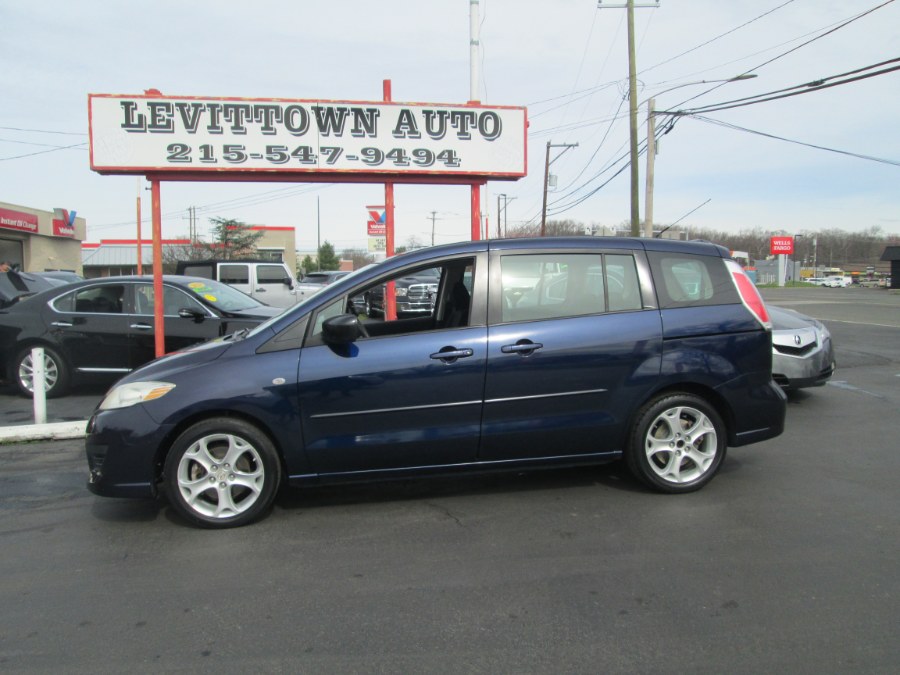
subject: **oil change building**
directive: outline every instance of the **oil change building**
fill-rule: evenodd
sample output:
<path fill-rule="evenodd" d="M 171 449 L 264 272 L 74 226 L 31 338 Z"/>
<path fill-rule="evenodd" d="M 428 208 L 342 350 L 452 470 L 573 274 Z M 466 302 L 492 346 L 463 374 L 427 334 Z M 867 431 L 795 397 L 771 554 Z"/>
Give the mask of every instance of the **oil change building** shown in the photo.
<path fill-rule="evenodd" d="M 81 243 L 86 237 L 86 219 L 76 217 L 75 212 L 59 208 L 49 211 L 0 202 L 0 261 L 8 261 L 23 271 L 36 272 L 54 270 L 68 270 L 82 273 Z"/>

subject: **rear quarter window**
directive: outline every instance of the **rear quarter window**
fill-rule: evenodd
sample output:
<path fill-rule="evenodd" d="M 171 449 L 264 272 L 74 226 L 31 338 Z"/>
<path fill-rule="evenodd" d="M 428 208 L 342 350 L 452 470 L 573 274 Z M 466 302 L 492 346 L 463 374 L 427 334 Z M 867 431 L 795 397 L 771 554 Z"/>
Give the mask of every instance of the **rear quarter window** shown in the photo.
<path fill-rule="evenodd" d="M 740 299 L 721 257 L 655 252 L 648 252 L 648 256 L 660 307 L 664 309 L 671 308 L 731 304 L 739 303 Z"/>

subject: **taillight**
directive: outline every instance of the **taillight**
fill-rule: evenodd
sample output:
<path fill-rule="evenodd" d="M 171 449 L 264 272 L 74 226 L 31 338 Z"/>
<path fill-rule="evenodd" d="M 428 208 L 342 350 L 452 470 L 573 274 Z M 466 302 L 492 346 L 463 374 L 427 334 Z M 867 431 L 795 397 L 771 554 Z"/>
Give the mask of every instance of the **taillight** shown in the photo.
<path fill-rule="evenodd" d="M 726 265 L 730 271 L 736 287 L 743 303 L 759 321 L 765 328 L 770 329 L 773 327 L 767 310 L 764 301 L 755 285 L 737 262 L 733 260 L 726 260 Z"/>

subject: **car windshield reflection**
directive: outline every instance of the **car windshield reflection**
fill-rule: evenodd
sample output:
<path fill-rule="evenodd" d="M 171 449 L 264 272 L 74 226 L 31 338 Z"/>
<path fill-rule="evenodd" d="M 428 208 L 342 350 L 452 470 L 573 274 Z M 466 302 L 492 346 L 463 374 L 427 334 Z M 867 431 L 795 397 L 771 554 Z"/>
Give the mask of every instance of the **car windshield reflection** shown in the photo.
<path fill-rule="evenodd" d="M 187 283 L 187 288 L 205 302 L 223 311 L 232 312 L 254 309 L 262 305 L 249 296 L 227 285 L 213 280 L 203 279 L 197 279 Z"/>

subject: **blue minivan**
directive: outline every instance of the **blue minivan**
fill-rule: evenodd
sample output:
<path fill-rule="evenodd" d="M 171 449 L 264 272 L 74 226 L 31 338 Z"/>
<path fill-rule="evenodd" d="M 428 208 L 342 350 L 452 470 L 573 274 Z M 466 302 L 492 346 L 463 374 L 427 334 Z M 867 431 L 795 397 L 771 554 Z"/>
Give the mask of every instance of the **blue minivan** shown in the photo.
<path fill-rule="evenodd" d="M 175 510 L 192 523 L 207 527 L 232 527 L 252 522 L 267 513 L 280 486 L 383 479 L 418 475 L 595 464 L 620 459 L 650 488 L 669 493 L 693 492 L 711 480 L 724 460 L 726 449 L 769 439 L 783 432 L 786 398 L 771 376 L 771 324 L 760 294 L 725 248 L 709 243 L 648 239 L 575 237 L 475 241 L 416 250 L 353 273 L 258 327 L 159 358 L 122 378 L 108 393 L 89 421 L 86 443 L 90 491 L 104 496 L 149 498 L 163 492 Z M 425 271 L 438 271 L 432 310 L 410 316 L 390 306 L 376 316 L 365 315 L 363 298 L 374 289 L 392 289 L 393 282 Z"/>

